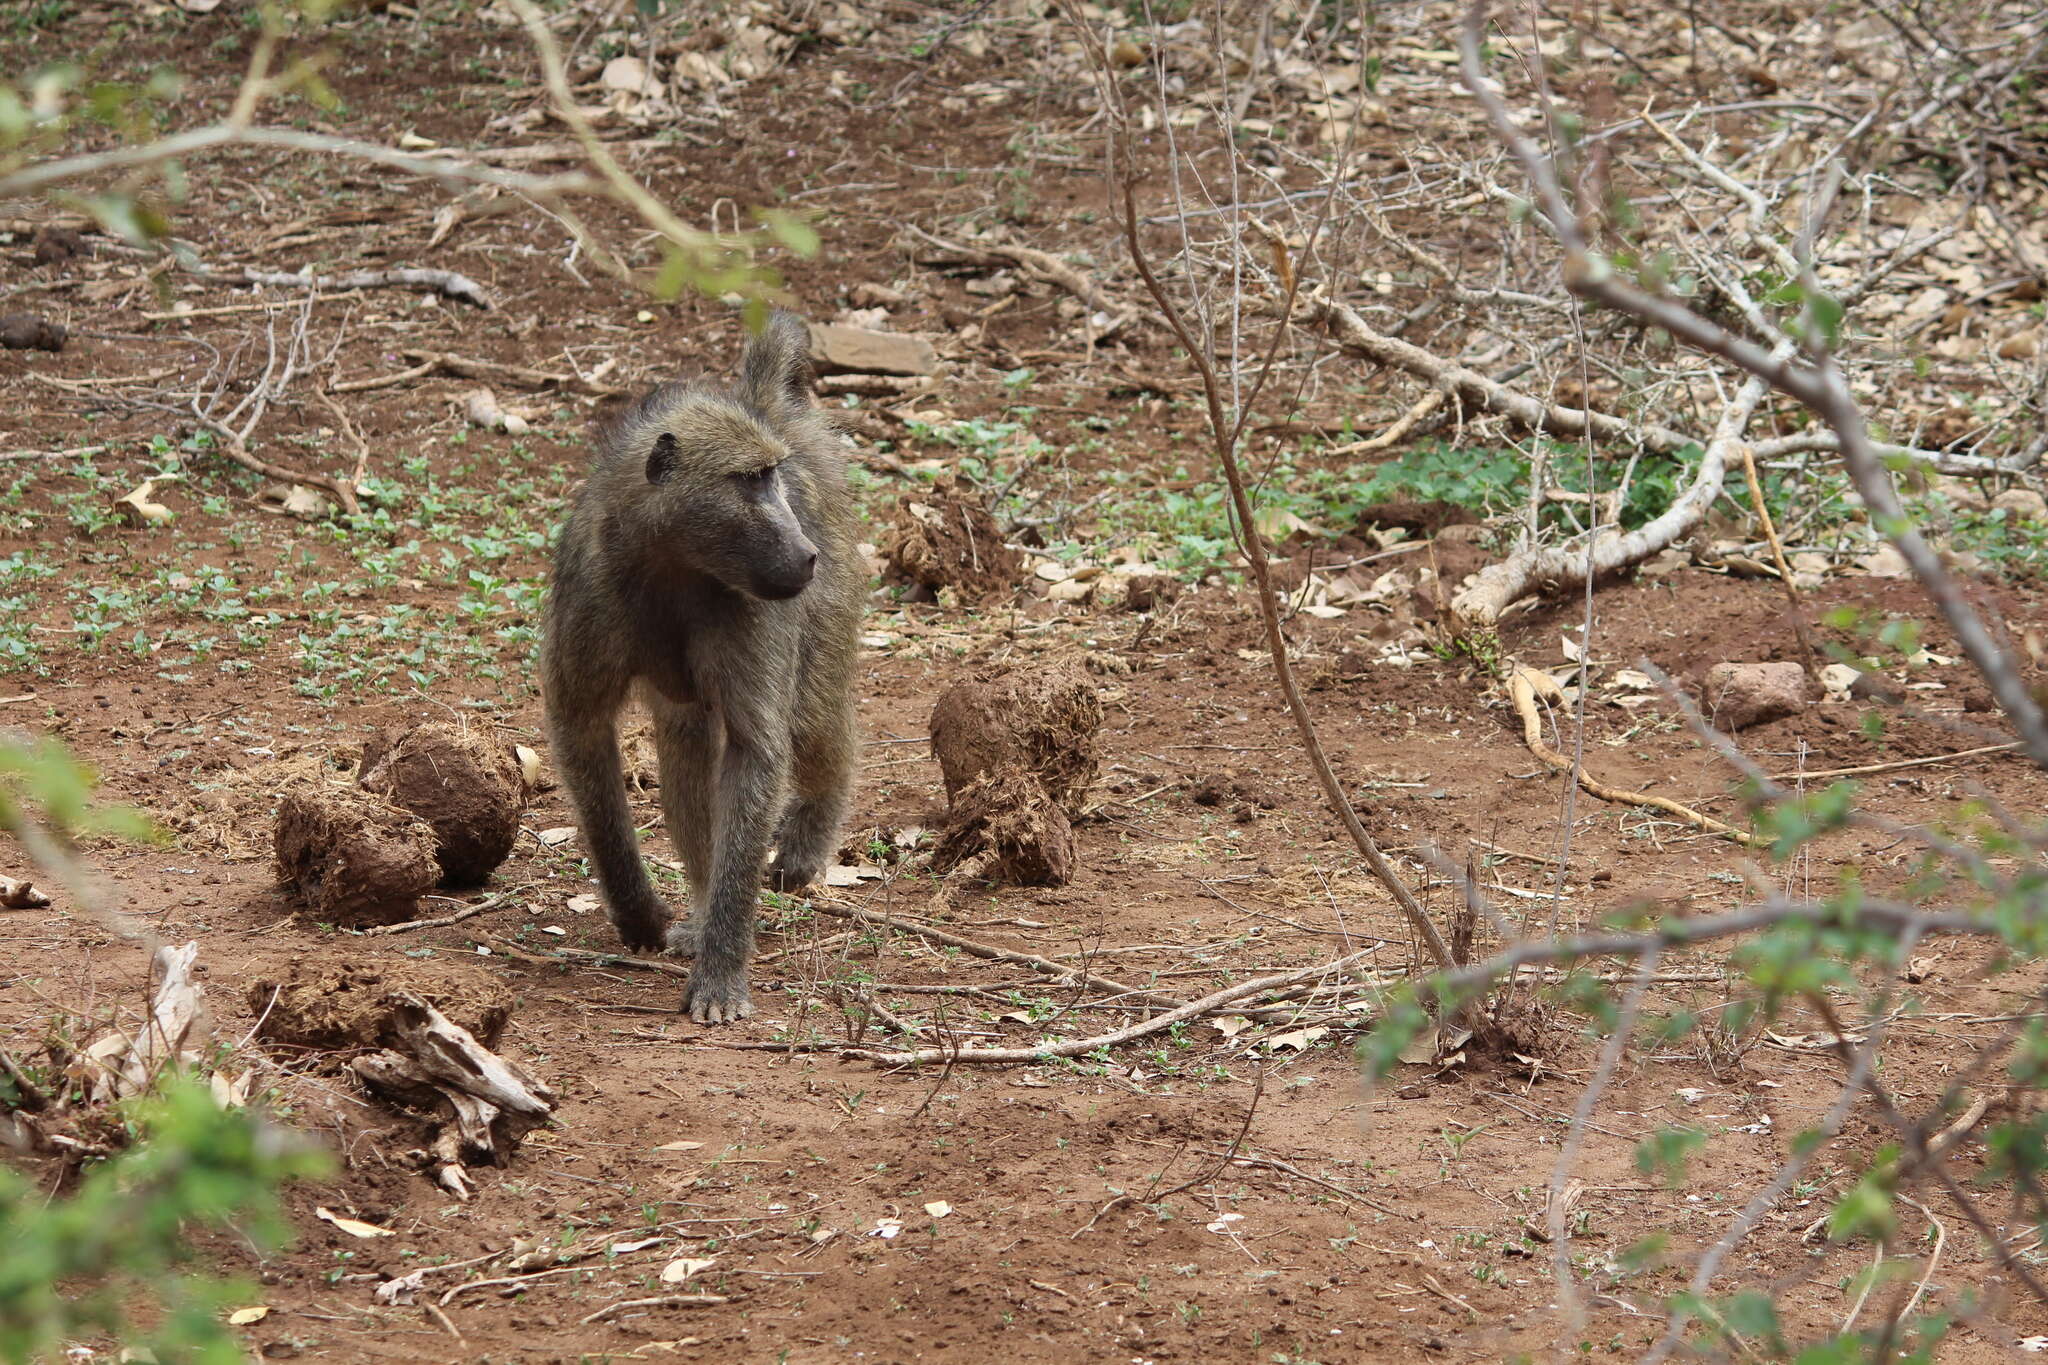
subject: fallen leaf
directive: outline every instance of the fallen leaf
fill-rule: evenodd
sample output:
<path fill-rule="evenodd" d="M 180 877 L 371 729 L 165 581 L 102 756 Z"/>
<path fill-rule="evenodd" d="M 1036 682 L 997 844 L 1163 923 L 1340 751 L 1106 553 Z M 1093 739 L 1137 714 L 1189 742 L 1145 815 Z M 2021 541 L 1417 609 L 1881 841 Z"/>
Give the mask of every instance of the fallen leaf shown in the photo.
<path fill-rule="evenodd" d="M 890 1218 L 880 1218 L 869 1234 L 887 1240 L 892 1239 L 899 1235 L 905 1226 L 901 1220 Z"/>
<path fill-rule="evenodd" d="M 834 865 L 826 867 L 823 878 L 824 884 L 829 887 L 849 887 L 858 885 L 861 879 L 857 868 L 845 865 Z"/>
<path fill-rule="evenodd" d="M 1612 674 L 1612 680 L 1616 685 L 1636 690 L 1646 690 L 1656 687 L 1654 680 L 1644 673 L 1631 669 L 1621 669 Z"/>
<path fill-rule="evenodd" d="M 674 1284 L 683 1282 L 693 1275 L 706 1269 L 714 1264 L 714 1258 L 679 1258 L 667 1264 L 660 1273 L 661 1280 L 665 1283 Z"/>
<path fill-rule="evenodd" d="M 581 915 L 594 912 L 600 909 L 602 903 L 598 896 L 586 893 L 570 897 L 566 903 L 566 908 L 573 913 Z"/>
<path fill-rule="evenodd" d="M 1220 1016 L 1207 1021 L 1227 1038 L 1234 1038 L 1251 1026 L 1251 1021 L 1242 1016 Z"/>
<path fill-rule="evenodd" d="M 268 1306 L 251 1306 L 235 1310 L 228 1316 L 228 1322 L 232 1325 L 249 1325 L 263 1320 L 271 1311 Z"/>
<path fill-rule="evenodd" d="M 923 1207 L 926 1213 L 935 1218 L 942 1218 L 953 1212 L 950 1204 L 943 1200 L 927 1202 Z"/>
<path fill-rule="evenodd" d="M 700 1141 L 676 1141 L 660 1145 L 653 1150 L 659 1151 L 693 1151 L 702 1149 L 705 1144 Z"/>
<path fill-rule="evenodd" d="M 1698 1104 L 1706 1093 L 1703 1089 L 1692 1087 L 1682 1087 L 1675 1091 L 1676 1095 L 1687 1104 Z"/>
<path fill-rule="evenodd" d="M 537 788 L 541 780 L 542 772 L 541 759 L 535 750 L 523 745 L 515 745 L 515 756 L 521 771 L 522 780 L 529 789 Z"/>
<path fill-rule="evenodd" d="M 1206 1230 L 1213 1233 L 1223 1234 L 1231 1231 L 1231 1226 L 1234 1222 L 1243 1220 L 1244 1215 L 1232 1212 L 1222 1214 L 1215 1220 L 1206 1225 Z"/>
<path fill-rule="evenodd" d="M 115 500 L 115 507 L 131 526 L 158 526 L 170 523 L 175 515 L 168 507 L 151 499 L 155 486 L 155 480 L 146 480 L 135 488 Z"/>
<path fill-rule="evenodd" d="M 572 826 L 553 827 L 540 831 L 538 837 L 543 846 L 551 848 L 567 843 L 575 836 L 577 830 Z"/>
<path fill-rule="evenodd" d="M 315 1217 L 329 1223 L 342 1231 L 359 1238 L 370 1239 L 397 1235 L 393 1231 L 359 1220 L 335 1214 L 324 1206 L 315 1208 Z"/>
<path fill-rule="evenodd" d="M 1312 604 L 1300 608 L 1301 613 L 1319 619 L 1337 619 L 1349 614 L 1344 608 L 1327 605 Z"/>
<path fill-rule="evenodd" d="M 1301 1052 L 1329 1032 L 1328 1027 L 1316 1026 L 1277 1035 L 1266 1040 L 1267 1050 L 1275 1052 L 1288 1049 Z"/>
<path fill-rule="evenodd" d="M 549 925 L 542 927 L 542 932 L 553 935 L 560 936 L 566 936 L 567 930 L 559 926 Z"/>

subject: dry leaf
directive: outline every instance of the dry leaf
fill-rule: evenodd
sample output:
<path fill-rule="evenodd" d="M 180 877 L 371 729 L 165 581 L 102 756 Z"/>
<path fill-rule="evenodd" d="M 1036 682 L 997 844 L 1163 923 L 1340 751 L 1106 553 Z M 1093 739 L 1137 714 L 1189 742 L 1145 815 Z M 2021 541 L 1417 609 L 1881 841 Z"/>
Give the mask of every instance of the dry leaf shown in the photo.
<path fill-rule="evenodd" d="M 1275 1052 L 1288 1049 L 1301 1052 L 1330 1031 L 1327 1027 L 1316 1026 L 1277 1035 L 1266 1040 L 1266 1045 L 1269 1050 Z"/>
<path fill-rule="evenodd" d="M 880 1218 L 869 1235 L 879 1237 L 885 1240 L 893 1239 L 900 1234 L 904 1226 L 902 1220 L 890 1218 Z"/>
<path fill-rule="evenodd" d="M 1234 1038 L 1251 1026 L 1251 1021 L 1242 1016 L 1220 1016 L 1207 1021 L 1227 1038 Z"/>
<path fill-rule="evenodd" d="M 371 1239 L 396 1235 L 393 1231 L 359 1220 L 335 1214 L 324 1206 L 315 1208 L 315 1217 L 329 1223 L 340 1230 L 358 1238 Z"/>
<path fill-rule="evenodd" d="M 662 1151 L 691 1151 L 700 1150 L 705 1144 L 701 1142 L 691 1141 L 675 1141 L 658 1146 L 653 1150 Z"/>
<path fill-rule="evenodd" d="M 232 1325 L 249 1325 L 263 1320 L 271 1311 L 268 1306 L 252 1306 L 235 1310 L 228 1316 L 228 1322 Z"/>
<path fill-rule="evenodd" d="M 152 526 L 168 524 L 174 519 L 174 514 L 166 505 L 150 500 L 156 484 L 154 480 L 146 480 L 136 488 L 116 499 L 114 505 L 131 526 Z"/>
<path fill-rule="evenodd" d="M 952 1213 L 952 1207 L 945 1201 L 939 1200 L 926 1203 L 923 1207 L 926 1213 L 934 1218 L 942 1218 Z"/>
<path fill-rule="evenodd" d="M 679 1258 L 666 1265 L 659 1274 L 664 1283 L 677 1284 L 714 1265 L 714 1258 Z"/>
<path fill-rule="evenodd" d="M 823 877 L 824 884 L 828 887 L 850 887 L 858 885 L 861 878 L 856 868 L 845 865 L 833 865 L 826 868 Z"/>
<path fill-rule="evenodd" d="M 602 902 L 598 896 L 586 893 L 570 897 L 566 903 L 566 908 L 578 915 L 595 912 L 601 908 Z"/>
<path fill-rule="evenodd" d="M 543 846 L 553 848 L 569 842 L 577 833 L 573 826 L 553 827 L 540 831 L 538 837 Z"/>
<path fill-rule="evenodd" d="M 522 780 L 529 789 L 538 788 L 542 774 L 541 759 L 535 750 L 523 745 L 516 745 L 515 756 L 521 771 Z"/>

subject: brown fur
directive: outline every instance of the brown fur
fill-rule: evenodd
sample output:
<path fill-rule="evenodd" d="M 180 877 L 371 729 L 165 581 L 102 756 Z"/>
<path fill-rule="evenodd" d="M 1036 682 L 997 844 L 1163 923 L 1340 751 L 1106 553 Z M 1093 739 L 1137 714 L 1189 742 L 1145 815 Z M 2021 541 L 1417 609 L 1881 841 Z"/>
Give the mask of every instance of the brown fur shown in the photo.
<path fill-rule="evenodd" d="M 866 571 L 860 559 L 842 442 L 812 403 L 807 333 L 796 317 L 778 312 L 747 349 L 739 382 L 731 391 L 675 382 L 658 387 L 612 422 L 558 545 L 543 654 L 543 681 L 554 762 L 571 797 L 613 921 L 628 947 L 696 956 L 683 1004 L 698 1021 L 723 1022 L 752 1013 L 745 971 L 753 946 L 756 899 L 771 842 L 778 846 L 774 882 L 789 890 L 814 880 L 835 853 L 857 754 L 852 689 Z M 617 714 L 636 689 L 654 716 L 664 820 L 691 882 L 692 914 L 675 924 L 645 874 L 628 806 L 616 738 Z"/>

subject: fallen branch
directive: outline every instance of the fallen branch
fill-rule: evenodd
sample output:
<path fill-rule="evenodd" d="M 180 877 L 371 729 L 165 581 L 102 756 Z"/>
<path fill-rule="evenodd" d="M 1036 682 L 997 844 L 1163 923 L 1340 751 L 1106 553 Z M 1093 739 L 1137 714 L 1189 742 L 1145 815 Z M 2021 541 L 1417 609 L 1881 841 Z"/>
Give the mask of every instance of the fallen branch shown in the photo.
<path fill-rule="evenodd" d="M 403 352 L 406 359 L 420 363 L 424 368 L 410 371 L 392 382 L 437 371 L 460 377 L 535 389 L 553 388 L 601 397 L 621 396 L 629 390 L 575 375 L 550 372 L 485 360 L 479 360 L 448 353 L 409 349 Z M 352 386 L 335 385 L 331 392 L 349 391 Z"/>
<path fill-rule="evenodd" d="M 413 289 L 449 297 L 489 311 L 494 305 L 483 287 L 468 276 L 453 271 L 428 268 L 403 268 L 387 270 L 364 270 L 335 275 L 313 275 L 309 267 L 301 272 L 265 271 L 247 267 L 238 271 L 203 267 L 189 273 L 212 281 L 331 292 L 393 287 Z"/>
<path fill-rule="evenodd" d="M 957 949 L 979 958 L 1022 966 L 1074 984 L 1083 984 L 1114 995 L 1126 997 L 1163 1009 L 1177 1008 L 1180 1002 L 1174 998 L 1126 985 L 1041 956 L 1001 948 L 962 937 L 945 930 L 854 906 L 840 906 L 821 900 L 813 900 L 814 909 L 837 917 L 875 923 Z"/>
<path fill-rule="evenodd" d="M 2016 751 L 2023 747 L 2022 742 L 2016 740 L 1945 754 L 1831 769 L 1770 774 L 1771 781 L 1830 779 L 1866 775 L 1896 770 L 1941 764 L 1981 755 Z"/>
<path fill-rule="evenodd" d="M 1509 694 L 1523 723 L 1525 746 L 1548 766 L 1559 772 L 1570 772 L 1573 767 L 1571 760 L 1545 743 L 1536 702 L 1539 693 L 1547 700 L 1561 700 L 1561 690 L 1550 674 L 1516 664 L 1509 680 Z M 1765 842 L 1753 834 L 1743 831 L 1667 798 L 1610 787 L 1596 780 L 1582 768 L 1578 772 L 1580 786 L 1598 799 L 1664 811 L 1698 828 L 1719 834 L 1747 846 Z"/>
<path fill-rule="evenodd" d="M 597 1310 L 581 1319 L 578 1325 L 591 1325 L 602 1321 L 617 1313 L 630 1309 L 666 1307 L 707 1306 L 721 1305 L 731 1301 L 730 1296 L 706 1293 L 690 1293 L 666 1295 L 622 1301 Z"/>
<path fill-rule="evenodd" d="M 1264 976 L 1226 988 L 1130 1026 L 1104 1034 L 1026 1048 L 954 1048 L 942 1046 L 903 1052 L 856 1048 L 840 1049 L 842 1057 L 894 1066 L 918 1066 L 937 1062 L 987 1064 L 1034 1064 L 1065 1057 L 1080 1056 L 1146 1036 L 1242 999 L 1318 976 L 1339 972 L 1379 951 L 1379 944 L 1373 947 L 1318 965 Z"/>
<path fill-rule="evenodd" d="M 532 888 L 537 883 L 529 883 L 497 893 L 479 902 L 447 915 L 398 923 L 374 926 L 360 931 L 365 936 L 389 935 L 420 929 L 453 925 L 481 915 L 502 904 L 508 899 Z"/>
<path fill-rule="evenodd" d="M 1094 280 L 1050 253 L 1025 246 L 994 242 L 965 245 L 941 239 L 912 224 L 906 223 L 901 225 L 904 231 L 952 257 L 967 263 L 989 266 L 1010 265 L 1043 282 L 1054 284 L 1071 294 L 1092 310 L 1116 315 L 1117 306 Z"/>

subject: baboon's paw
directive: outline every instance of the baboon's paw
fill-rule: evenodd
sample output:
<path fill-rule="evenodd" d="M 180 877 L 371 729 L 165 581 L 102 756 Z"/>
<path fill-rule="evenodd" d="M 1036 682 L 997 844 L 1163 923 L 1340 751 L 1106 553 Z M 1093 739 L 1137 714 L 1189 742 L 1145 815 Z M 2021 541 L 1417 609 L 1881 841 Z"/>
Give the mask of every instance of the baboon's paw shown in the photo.
<path fill-rule="evenodd" d="M 701 938 L 701 926 L 694 917 L 689 919 L 675 921 L 668 926 L 662 944 L 664 950 L 668 955 L 692 959 L 698 954 Z"/>
<path fill-rule="evenodd" d="M 754 1014 L 748 986 L 743 976 L 715 976 L 698 970 L 685 985 L 683 1005 L 695 1022 L 710 1024 L 735 1022 Z"/>
<path fill-rule="evenodd" d="M 768 871 L 767 882 L 770 888 L 778 892 L 789 893 L 798 891 L 814 883 L 822 873 L 822 867 L 814 863 L 794 863 L 785 865 L 778 860 Z"/>
<path fill-rule="evenodd" d="M 653 951 L 662 948 L 669 921 L 665 911 L 648 910 L 635 913 L 614 913 L 613 922 L 626 948 L 636 951 Z"/>

